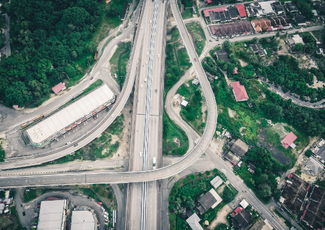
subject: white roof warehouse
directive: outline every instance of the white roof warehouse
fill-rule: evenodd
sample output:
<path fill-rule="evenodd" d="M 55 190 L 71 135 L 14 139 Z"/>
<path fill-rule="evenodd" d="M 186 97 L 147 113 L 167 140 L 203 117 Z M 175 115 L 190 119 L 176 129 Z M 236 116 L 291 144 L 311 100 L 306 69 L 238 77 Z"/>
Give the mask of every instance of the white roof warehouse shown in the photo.
<path fill-rule="evenodd" d="M 89 118 L 95 113 L 101 111 L 103 107 L 108 105 L 115 100 L 115 96 L 106 84 L 104 84 L 91 92 L 85 96 L 77 100 L 66 107 L 62 109 L 33 126 L 27 129 L 26 133 L 30 140 L 32 145 L 39 147 L 45 146 L 47 144 L 52 140 L 60 136 L 74 127 L 78 125 Z"/>

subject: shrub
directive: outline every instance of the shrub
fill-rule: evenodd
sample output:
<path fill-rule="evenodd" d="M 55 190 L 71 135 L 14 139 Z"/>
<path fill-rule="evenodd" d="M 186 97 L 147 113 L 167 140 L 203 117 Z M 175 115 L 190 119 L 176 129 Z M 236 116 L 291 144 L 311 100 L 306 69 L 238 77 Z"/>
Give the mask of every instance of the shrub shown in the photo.
<path fill-rule="evenodd" d="M 305 152 L 305 156 L 309 157 L 313 155 L 313 152 L 309 149 Z"/>

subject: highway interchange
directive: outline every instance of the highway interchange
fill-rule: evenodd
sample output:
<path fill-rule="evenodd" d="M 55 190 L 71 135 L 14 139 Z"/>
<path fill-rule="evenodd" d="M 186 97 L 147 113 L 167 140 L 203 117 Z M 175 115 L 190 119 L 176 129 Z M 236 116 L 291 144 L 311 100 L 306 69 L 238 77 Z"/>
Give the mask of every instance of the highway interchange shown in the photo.
<path fill-rule="evenodd" d="M 147 188 L 150 194 L 147 198 L 150 204 L 146 209 L 151 221 L 146 222 L 147 229 L 162 229 L 158 211 L 159 199 L 158 192 L 159 186 L 157 181 L 168 178 L 180 173 L 190 167 L 204 152 L 218 169 L 225 173 L 229 180 L 240 193 L 245 193 L 245 197 L 270 223 L 276 229 L 285 229 L 272 213 L 258 200 L 254 194 L 238 177 L 233 174 L 232 169 L 226 166 L 221 159 L 208 147 L 214 135 L 217 118 L 217 107 L 212 90 L 202 67 L 199 60 L 189 36 L 175 0 L 169 2 L 179 31 L 192 63 L 192 67 L 189 72 L 195 71 L 196 75 L 199 79 L 208 105 L 208 114 L 206 128 L 201 137 L 186 124 L 171 108 L 169 97 L 173 97 L 185 78 L 181 79 L 168 93 L 165 108 L 171 117 L 188 135 L 190 144 L 190 151 L 183 157 L 173 164 L 154 170 L 152 166 L 153 156 L 158 159 L 158 167 L 161 159 L 161 129 L 162 103 L 161 96 L 163 92 L 163 72 L 161 68 L 164 64 L 164 57 L 165 33 L 161 28 L 165 27 L 165 12 L 167 1 L 163 2 L 157 0 L 159 11 L 157 18 L 158 28 L 156 32 L 155 46 L 150 48 L 151 43 L 153 10 L 155 2 L 147 1 L 143 9 L 142 16 L 139 21 L 138 28 L 131 56 L 131 60 L 126 81 L 117 101 L 106 119 L 91 133 L 81 141 L 75 140 L 79 144 L 77 148 L 72 144 L 54 154 L 34 159 L 25 159 L 15 162 L 1 163 L 1 169 L 6 169 L 29 166 L 44 163 L 68 154 L 86 145 L 103 132 L 115 119 L 119 115 L 135 86 L 134 107 L 135 124 L 132 131 L 137 135 L 132 135 L 134 145 L 130 152 L 130 172 L 110 172 L 105 169 L 78 173 L 43 174 L 22 176 L 0 176 L 0 187 L 43 186 L 51 185 L 109 183 L 130 183 L 130 196 L 128 196 L 131 221 L 138 220 L 134 223 L 126 223 L 126 230 L 128 225 L 135 229 L 140 229 L 140 222 L 138 217 L 143 207 L 140 203 L 142 189 L 142 182 L 149 182 Z M 110 50 L 122 40 L 134 33 L 134 23 L 129 26 L 121 35 L 111 41 L 107 46 L 89 76 L 94 76 L 99 78 L 104 75 L 108 75 L 107 68 L 107 59 L 111 55 Z M 149 113 L 150 117 L 149 130 L 149 142 L 147 159 L 148 167 L 143 168 L 145 113 Z M 201 59 L 214 47 L 224 41 L 213 41 L 201 17 L 198 20 L 204 29 L 207 40 L 211 39 L 200 58 Z M 147 93 L 149 52 L 153 59 L 153 82 Z M 241 37 L 236 37 L 230 41 L 248 40 L 254 37 L 265 37 L 272 36 L 272 33 Z M 115 91 L 119 90 L 115 82 L 106 77 L 102 79 Z M 75 92 L 89 85 L 88 78 L 76 87 Z M 135 103 L 142 102 L 150 95 L 150 109 L 146 111 L 146 103 Z M 17 116 L 18 124 L 24 123 L 27 117 Z M 13 127 L 1 123 L 1 130 L 6 130 Z M 304 28 L 304 31 L 312 31 L 323 27 Z M 70 92 L 65 98 L 68 99 L 74 94 Z M 139 7 L 134 18 L 139 17 Z M 35 117 L 35 113 L 27 116 Z M 288 33 L 293 33 L 297 30 L 292 30 Z M 41 109 L 47 111 L 48 107 Z"/>

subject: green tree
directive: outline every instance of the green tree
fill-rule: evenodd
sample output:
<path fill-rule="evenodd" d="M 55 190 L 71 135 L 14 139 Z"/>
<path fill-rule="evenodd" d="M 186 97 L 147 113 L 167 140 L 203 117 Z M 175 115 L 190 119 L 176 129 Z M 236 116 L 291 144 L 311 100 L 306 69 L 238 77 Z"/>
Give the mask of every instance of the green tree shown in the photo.
<path fill-rule="evenodd" d="M 272 193 L 271 192 L 271 187 L 267 184 L 263 183 L 265 184 L 260 184 L 258 187 L 258 192 L 261 197 L 266 198 L 270 197 Z"/>
<path fill-rule="evenodd" d="M 263 107 L 263 109 L 265 113 L 266 116 L 274 121 L 279 121 L 283 119 L 283 111 L 282 107 L 270 102 L 267 102 Z"/>
<path fill-rule="evenodd" d="M 309 157 L 313 155 L 313 152 L 309 149 L 305 152 L 305 156 Z"/>
<path fill-rule="evenodd" d="M 303 50 L 304 48 L 303 44 L 299 43 L 297 43 L 296 45 L 295 43 L 294 50 L 297 51 L 298 51 L 298 52 Z"/>
<path fill-rule="evenodd" d="M 195 180 L 195 175 L 193 174 L 192 173 L 189 177 L 190 180 Z"/>

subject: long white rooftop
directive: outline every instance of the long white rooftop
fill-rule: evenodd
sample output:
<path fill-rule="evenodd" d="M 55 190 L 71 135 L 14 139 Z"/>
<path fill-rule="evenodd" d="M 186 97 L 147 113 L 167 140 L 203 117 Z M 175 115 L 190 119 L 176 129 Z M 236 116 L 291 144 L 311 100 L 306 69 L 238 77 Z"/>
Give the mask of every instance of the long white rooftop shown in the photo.
<path fill-rule="evenodd" d="M 35 125 L 28 129 L 26 131 L 31 141 L 36 144 L 42 143 L 45 140 L 55 134 L 62 129 L 79 120 L 93 111 L 93 110 L 114 98 L 114 94 L 113 93 L 106 84 L 104 84 L 85 96 L 54 114 Z"/>

